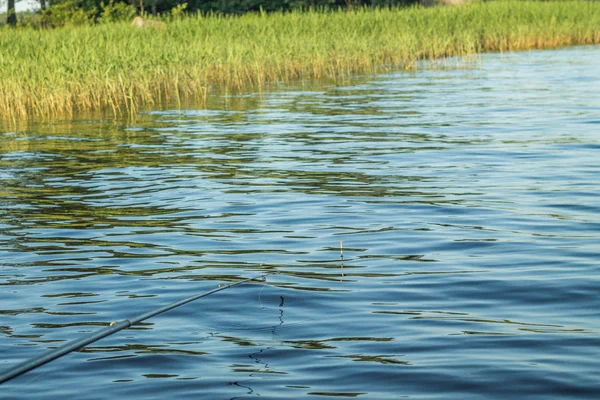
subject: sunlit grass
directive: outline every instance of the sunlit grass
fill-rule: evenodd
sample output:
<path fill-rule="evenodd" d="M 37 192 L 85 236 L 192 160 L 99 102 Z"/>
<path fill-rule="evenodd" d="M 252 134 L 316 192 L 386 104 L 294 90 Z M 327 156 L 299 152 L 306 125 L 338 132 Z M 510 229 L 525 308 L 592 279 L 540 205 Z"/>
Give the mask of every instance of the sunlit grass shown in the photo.
<path fill-rule="evenodd" d="M 600 2 L 576 0 L 547 2 L 511 1 L 479 3 L 458 7 L 363 10 L 344 12 L 313 12 L 261 15 L 247 15 L 239 17 L 193 16 L 169 23 L 162 29 L 138 29 L 124 23 L 39 31 L 26 29 L 2 29 L 0 35 L 0 119 L 14 122 L 32 117 L 52 118 L 69 116 L 78 111 L 103 110 L 117 115 L 136 113 L 140 108 L 180 101 L 204 101 L 212 90 L 259 90 L 268 83 L 305 79 L 340 79 L 356 73 L 373 73 L 396 69 L 413 69 L 418 60 L 467 55 L 487 51 L 505 51 L 600 43 Z"/>

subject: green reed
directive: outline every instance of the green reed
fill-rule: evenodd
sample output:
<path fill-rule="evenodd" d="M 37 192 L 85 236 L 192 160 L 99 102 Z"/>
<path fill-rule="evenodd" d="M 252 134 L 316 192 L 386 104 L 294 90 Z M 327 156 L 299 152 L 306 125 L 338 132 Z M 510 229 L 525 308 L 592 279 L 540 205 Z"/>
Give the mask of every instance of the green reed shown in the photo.
<path fill-rule="evenodd" d="M 238 17 L 197 15 L 169 22 L 161 29 L 133 27 L 125 23 L 102 24 L 94 26 L 68 27 L 52 30 L 0 29 L 0 120 L 16 122 L 30 118 L 70 117 L 76 112 L 100 110 L 116 115 L 137 113 L 138 109 L 184 101 L 205 101 L 211 91 L 261 90 L 266 84 L 303 79 L 344 79 L 353 74 L 415 68 L 419 60 L 435 60 L 450 56 L 463 56 L 486 51 L 505 51 L 600 43 L 600 2 L 576 0 L 543 2 L 523 1 L 478 2 L 458 7 L 391 9 L 362 9 L 347 11 L 278 13 L 266 15 L 251 14 Z"/>

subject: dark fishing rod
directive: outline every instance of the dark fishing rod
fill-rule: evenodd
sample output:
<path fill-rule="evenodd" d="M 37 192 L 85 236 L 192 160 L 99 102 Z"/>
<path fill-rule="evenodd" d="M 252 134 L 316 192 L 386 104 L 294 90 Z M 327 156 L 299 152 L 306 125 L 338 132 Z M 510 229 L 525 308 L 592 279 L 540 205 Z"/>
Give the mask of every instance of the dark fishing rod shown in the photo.
<path fill-rule="evenodd" d="M 62 356 L 77 350 L 89 344 L 111 335 L 117 332 L 130 327 L 135 324 L 185 304 L 220 291 L 254 280 L 266 280 L 266 276 L 274 273 L 267 273 L 255 277 L 247 278 L 237 282 L 229 284 L 222 284 L 217 288 L 181 300 L 164 306 L 149 312 L 127 319 L 117 322 L 112 322 L 109 326 L 99 330 L 81 338 L 65 344 L 55 349 L 49 351 L 37 357 L 24 361 L 1 373 L 0 374 L 0 384 L 12 379 L 22 374 L 45 364 Z"/>

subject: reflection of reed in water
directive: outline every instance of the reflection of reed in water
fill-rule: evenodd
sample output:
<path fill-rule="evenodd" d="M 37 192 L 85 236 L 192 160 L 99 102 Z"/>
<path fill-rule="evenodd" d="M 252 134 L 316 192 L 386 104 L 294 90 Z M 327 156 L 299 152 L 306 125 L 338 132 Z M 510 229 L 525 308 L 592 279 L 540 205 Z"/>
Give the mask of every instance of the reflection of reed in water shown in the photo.
<path fill-rule="evenodd" d="M 245 368 L 239 365 L 234 368 L 234 372 L 247 372 L 249 377 L 252 377 L 256 374 L 283 374 L 283 372 L 279 372 L 271 368 L 268 362 L 263 360 L 267 351 L 274 349 L 277 346 L 273 345 L 272 346 L 268 346 L 248 355 L 249 358 L 253 360 L 255 364 L 261 364 L 261 367 L 254 368 L 249 365 Z M 277 330 L 284 322 L 283 317 L 284 313 L 283 309 L 285 302 L 284 296 L 280 296 L 279 311 L 279 322 L 271 327 L 271 332 L 274 338 L 278 336 Z M 246 393 L 251 395 L 255 391 L 249 386 L 245 386 L 246 382 L 234 381 L 227 384 L 242 387 L 250 390 Z M 257 392 L 256 395 L 260 395 Z"/>
<path fill-rule="evenodd" d="M 279 324 L 272 327 L 272 333 L 274 337 L 276 334 L 276 329 L 284 323 L 283 316 L 284 312 L 283 311 L 284 302 L 285 302 L 284 296 L 280 296 L 281 302 L 280 300 L 279 309 L 280 313 L 279 318 Z"/>
<path fill-rule="evenodd" d="M 278 337 L 277 329 L 283 325 L 284 321 L 283 317 L 284 313 L 283 309 L 285 302 L 284 296 L 280 296 L 279 311 L 279 318 L 278 316 L 279 323 L 275 324 L 276 325 L 271 326 L 271 331 L 273 338 Z M 262 363 L 262 358 L 260 355 L 266 351 L 275 348 L 275 346 L 269 346 L 260 350 L 248 356 L 251 358 L 257 363 Z M 268 363 L 264 363 L 264 369 L 268 369 Z"/>

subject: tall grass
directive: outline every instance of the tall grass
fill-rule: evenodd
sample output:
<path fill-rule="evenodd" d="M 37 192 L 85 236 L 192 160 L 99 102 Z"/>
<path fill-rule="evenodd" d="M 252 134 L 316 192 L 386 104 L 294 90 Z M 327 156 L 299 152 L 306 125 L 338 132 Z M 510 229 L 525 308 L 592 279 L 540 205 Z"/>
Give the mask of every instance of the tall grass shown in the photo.
<path fill-rule="evenodd" d="M 78 111 L 101 110 L 116 114 L 135 113 L 141 108 L 185 100 L 204 101 L 212 90 L 230 90 L 260 89 L 267 83 L 300 79 L 343 78 L 356 73 L 372 73 L 395 69 L 412 69 L 418 60 L 465 55 L 487 51 L 505 51 L 600 43 L 600 2 L 576 0 L 543 2 L 507 1 L 476 3 L 459 7 L 359 10 L 343 12 L 302 12 L 234 17 L 197 15 L 168 23 L 164 29 L 138 29 L 123 23 L 51 30 L 5 29 L 0 31 L 0 119 L 14 122 L 33 117 L 51 118 L 69 116 Z"/>

